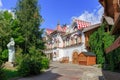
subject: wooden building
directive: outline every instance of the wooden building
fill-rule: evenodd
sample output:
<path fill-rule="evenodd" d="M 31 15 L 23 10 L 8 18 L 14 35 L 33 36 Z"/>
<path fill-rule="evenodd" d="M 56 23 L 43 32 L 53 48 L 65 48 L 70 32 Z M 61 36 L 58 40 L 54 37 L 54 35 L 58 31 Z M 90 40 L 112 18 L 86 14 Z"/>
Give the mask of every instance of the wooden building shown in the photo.
<path fill-rule="evenodd" d="M 91 34 L 95 31 L 97 31 L 97 30 L 100 26 L 102 24 L 95 24 L 97 25 L 93 25 L 89 27 L 84 29 L 83 31 L 85 35 L 85 45 L 87 50 L 90 51 L 89 39 Z"/>
<path fill-rule="evenodd" d="M 96 55 L 94 53 L 90 52 L 81 52 L 78 56 L 78 63 L 81 65 L 95 65 L 96 63 Z"/>
<path fill-rule="evenodd" d="M 117 37 L 118 37 L 112 45 L 106 49 L 106 53 L 108 53 L 116 49 L 120 46 L 120 36 L 119 38 L 120 32 L 120 0 L 99 0 L 99 1 L 102 5 L 104 8 L 104 16 L 106 16 L 110 18 L 111 19 L 113 19 L 113 22 L 112 23 L 115 23 L 111 25 L 113 25 L 112 29 L 111 34 L 116 36 Z M 107 21 L 108 20 L 106 20 L 109 24 L 110 22 L 111 24 L 111 20 Z M 110 26 L 108 23 L 108 27 L 106 26 L 108 28 L 110 28 Z"/>

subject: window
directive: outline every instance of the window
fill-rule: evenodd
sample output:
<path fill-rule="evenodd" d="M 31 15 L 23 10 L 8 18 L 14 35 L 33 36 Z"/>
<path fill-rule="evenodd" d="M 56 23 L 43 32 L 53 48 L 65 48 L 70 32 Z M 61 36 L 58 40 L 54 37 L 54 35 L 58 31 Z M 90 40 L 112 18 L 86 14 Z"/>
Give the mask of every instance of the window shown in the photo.
<path fill-rule="evenodd" d="M 63 40 L 63 47 L 65 47 L 65 40 Z"/>
<path fill-rule="evenodd" d="M 105 32 L 108 32 L 108 28 L 106 26 L 105 28 Z"/>
<path fill-rule="evenodd" d="M 67 37 L 66 42 L 67 47 L 69 44 L 69 37 Z"/>
<path fill-rule="evenodd" d="M 81 35 L 79 38 L 79 42 L 82 42 Z"/>
<path fill-rule="evenodd" d="M 74 40 L 72 36 L 71 38 L 71 42 L 70 42 L 72 46 L 74 44 Z"/>
<path fill-rule="evenodd" d="M 54 58 L 56 58 L 56 52 L 54 52 L 53 55 Z"/>
<path fill-rule="evenodd" d="M 78 36 L 76 35 L 74 35 L 75 40 L 75 44 L 76 44 L 78 40 L 77 41 Z"/>
<path fill-rule="evenodd" d="M 75 42 L 77 45 L 77 41 L 78 41 L 76 37 Z"/>

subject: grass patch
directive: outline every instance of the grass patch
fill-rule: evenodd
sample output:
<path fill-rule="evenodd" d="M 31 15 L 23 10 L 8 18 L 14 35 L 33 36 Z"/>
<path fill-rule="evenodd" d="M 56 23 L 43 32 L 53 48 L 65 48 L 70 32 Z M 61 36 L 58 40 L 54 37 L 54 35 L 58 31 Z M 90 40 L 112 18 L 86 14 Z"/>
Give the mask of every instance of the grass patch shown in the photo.
<path fill-rule="evenodd" d="M 12 78 L 19 77 L 18 71 L 16 70 L 4 69 L 4 71 L 8 80 Z"/>

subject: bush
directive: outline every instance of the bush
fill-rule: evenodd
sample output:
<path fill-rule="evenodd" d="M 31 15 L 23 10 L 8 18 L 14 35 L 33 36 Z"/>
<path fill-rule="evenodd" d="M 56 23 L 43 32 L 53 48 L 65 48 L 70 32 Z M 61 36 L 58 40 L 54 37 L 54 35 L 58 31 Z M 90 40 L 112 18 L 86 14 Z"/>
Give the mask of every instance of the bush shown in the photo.
<path fill-rule="evenodd" d="M 8 62 L 8 50 L 7 49 L 3 51 L 1 57 L 2 57 L 2 61 L 6 62 L 7 60 Z"/>
<path fill-rule="evenodd" d="M 46 57 L 42 55 L 42 52 L 41 52 L 33 46 L 29 49 L 29 54 L 26 54 L 22 55 L 21 59 L 17 61 L 21 63 L 18 63 L 18 71 L 21 76 L 27 76 L 39 74 L 41 71 L 41 69 L 47 69 L 49 66 L 49 61 Z"/>
<path fill-rule="evenodd" d="M 6 80 L 7 79 L 4 71 L 3 67 L 2 63 L 3 64 L 2 60 L 0 60 L 0 80 Z"/>
<path fill-rule="evenodd" d="M 31 58 L 36 58 L 34 59 L 38 60 L 41 65 L 42 69 L 46 69 L 49 68 L 49 59 L 45 57 L 43 53 L 35 48 L 35 46 L 32 46 L 29 50 L 30 55 L 32 55 Z"/>
<path fill-rule="evenodd" d="M 39 61 L 37 59 L 33 58 L 32 59 L 29 55 L 25 55 L 25 56 L 22 61 L 18 68 L 18 71 L 21 76 L 27 76 L 39 74 L 41 69 L 41 65 Z"/>
<path fill-rule="evenodd" d="M 45 57 L 42 57 L 41 61 L 42 69 L 46 69 L 49 68 L 49 59 Z"/>
<path fill-rule="evenodd" d="M 108 64 L 109 64 L 108 68 L 112 71 L 115 71 L 120 72 L 120 55 L 119 51 L 120 53 L 120 48 L 118 48 L 114 50 L 107 54 Z"/>
<path fill-rule="evenodd" d="M 17 70 L 5 69 L 4 68 L 5 75 L 6 73 L 7 80 L 14 80 L 11 78 L 14 78 L 19 77 L 18 72 Z M 0 78 L 0 80 L 1 80 L 1 79 Z"/>
<path fill-rule="evenodd" d="M 15 63 L 18 67 L 19 65 L 23 59 L 23 55 L 22 52 L 23 52 L 21 48 L 17 47 L 17 49 L 15 55 Z"/>

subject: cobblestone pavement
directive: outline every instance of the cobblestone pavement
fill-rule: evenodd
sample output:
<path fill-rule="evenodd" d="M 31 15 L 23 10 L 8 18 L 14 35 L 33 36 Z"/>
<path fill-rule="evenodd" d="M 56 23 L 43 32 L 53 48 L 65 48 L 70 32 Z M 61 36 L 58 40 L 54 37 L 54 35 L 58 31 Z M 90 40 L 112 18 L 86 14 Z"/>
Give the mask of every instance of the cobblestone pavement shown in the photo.
<path fill-rule="evenodd" d="M 103 80 L 102 77 L 102 73 L 100 68 L 98 68 L 91 66 L 86 66 L 74 64 L 66 63 L 52 62 L 50 65 L 50 69 L 49 69 L 45 72 L 39 75 L 26 78 L 22 78 L 18 80 Z"/>

